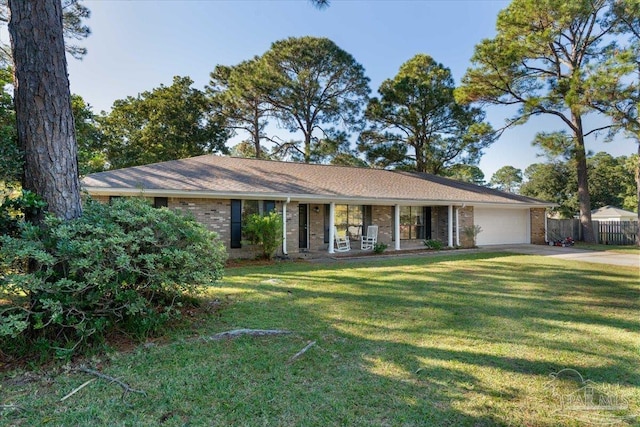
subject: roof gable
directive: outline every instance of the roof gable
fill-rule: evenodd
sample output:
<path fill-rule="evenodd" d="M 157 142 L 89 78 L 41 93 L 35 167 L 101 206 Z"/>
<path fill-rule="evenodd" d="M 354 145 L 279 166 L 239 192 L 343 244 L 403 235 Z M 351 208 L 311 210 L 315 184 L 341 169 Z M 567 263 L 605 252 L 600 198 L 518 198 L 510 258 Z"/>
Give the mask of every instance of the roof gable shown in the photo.
<path fill-rule="evenodd" d="M 610 205 L 608 205 L 603 207 L 595 209 L 591 211 L 592 216 L 601 217 L 607 216 L 608 217 L 614 217 L 618 216 L 623 217 L 633 216 L 637 216 L 638 214 L 634 212 L 615 207 Z"/>

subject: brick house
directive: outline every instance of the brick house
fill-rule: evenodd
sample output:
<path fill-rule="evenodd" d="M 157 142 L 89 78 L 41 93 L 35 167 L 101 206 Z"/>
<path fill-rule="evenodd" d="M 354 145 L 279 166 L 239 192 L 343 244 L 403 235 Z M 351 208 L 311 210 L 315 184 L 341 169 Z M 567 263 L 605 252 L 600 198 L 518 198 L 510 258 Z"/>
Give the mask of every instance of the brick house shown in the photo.
<path fill-rule="evenodd" d="M 190 158 L 91 174 L 82 180 L 83 190 L 95 199 L 106 202 L 112 197 L 141 196 L 152 199 L 155 206 L 188 211 L 209 228 L 218 233 L 233 258 L 251 255 L 242 244 L 242 216 L 250 213 L 276 210 L 284 217 L 282 255 L 301 256 L 309 251 L 334 253 L 334 230 L 347 233 L 354 243 L 351 247 L 358 248 L 360 236 L 372 224 L 379 225 L 378 241 L 387 244 L 392 251 L 422 246 L 425 239 L 436 239 L 448 246 L 470 247 L 473 243 L 464 230 L 478 224 L 482 229 L 476 240 L 476 245 L 545 243 L 546 225 L 545 209 L 552 204 L 538 200 L 428 174 L 326 165 L 319 165 L 206 155 Z"/>

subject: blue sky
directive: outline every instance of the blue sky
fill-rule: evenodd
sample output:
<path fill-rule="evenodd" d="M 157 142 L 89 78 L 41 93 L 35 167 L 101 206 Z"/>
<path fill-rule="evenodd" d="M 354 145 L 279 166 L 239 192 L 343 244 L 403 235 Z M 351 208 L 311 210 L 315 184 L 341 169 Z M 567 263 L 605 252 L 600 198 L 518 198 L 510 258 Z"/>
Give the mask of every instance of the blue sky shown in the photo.
<path fill-rule="evenodd" d="M 329 9 L 317 10 L 305 0 L 177 0 L 84 0 L 84 4 L 92 10 L 92 16 L 87 22 L 93 34 L 81 43 L 90 50 L 82 62 L 69 58 L 69 70 L 72 92 L 81 95 L 96 111 L 109 110 L 114 101 L 157 87 L 161 84 L 170 85 L 174 75 L 189 76 L 194 80 L 194 87 L 201 89 L 209 82 L 209 74 L 217 64 L 232 65 L 265 52 L 274 41 L 293 36 L 309 35 L 329 38 L 364 66 L 374 95 L 382 81 L 395 75 L 402 63 L 419 53 L 426 53 L 452 70 L 456 83 L 460 80 L 468 66 L 476 43 L 495 34 L 495 23 L 498 12 L 508 5 L 509 1 L 467 0 L 333 0 Z M 479 165 L 488 181 L 496 170 L 505 165 L 510 165 L 524 170 L 530 164 L 541 161 L 531 143 L 534 134 L 541 130 L 549 131 L 563 129 L 558 119 L 536 119 L 525 125 L 509 130 L 487 151 Z M 588 149 L 595 152 L 606 151 L 615 156 L 630 155 L 636 151 L 635 142 L 621 140 L 606 145 L 601 139 L 588 141 Z M 502 108 L 492 108 L 487 111 L 489 121 L 496 127 L 500 127 L 511 112 Z"/>

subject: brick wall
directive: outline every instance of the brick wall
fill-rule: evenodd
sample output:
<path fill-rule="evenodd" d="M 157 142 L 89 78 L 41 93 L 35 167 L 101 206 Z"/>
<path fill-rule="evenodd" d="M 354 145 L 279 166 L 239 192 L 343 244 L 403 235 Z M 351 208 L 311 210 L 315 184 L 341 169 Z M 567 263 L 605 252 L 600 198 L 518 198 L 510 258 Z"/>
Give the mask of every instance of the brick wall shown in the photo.
<path fill-rule="evenodd" d="M 288 254 L 293 255 L 297 254 L 299 251 L 299 203 L 295 202 L 287 203 L 286 226 L 287 245 L 286 245 Z M 282 202 L 276 202 L 276 210 L 282 215 Z M 280 254 L 281 250 L 277 252 Z"/>
<path fill-rule="evenodd" d="M 432 208 L 432 238 L 441 242 L 445 245 L 449 244 L 448 243 L 448 206 L 438 206 Z"/>
<path fill-rule="evenodd" d="M 208 229 L 217 233 L 227 249 L 232 258 L 252 257 L 254 254 L 250 248 L 230 249 L 231 213 L 231 203 L 229 199 L 168 198 L 168 207 L 191 213 L 197 221 L 205 225 Z M 308 242 L 310 251 L 324 251 L 328 249 L 328 244 L 324 242 L 325 204 L 308 204 L 309 220 L 308 224 L 309 230 Z M 379 226 L 378 241 L 393 247 L 393 206 L 372 206 L 372 223 Z M 287 251 L 289 255 L 295 256 L 300 254 L 299 243 L 299 203 L 292 202 L 287 205 Z M 448 206 L 433 206 L 431 210 L 431 216 L 432 238 L 440 241 L 446 245 L 448 241 Z M 544 208 L 531 208 L 530 212 L 531 234 L 531 244 L 545 244 L 545 218 L 546 212 Z M 454 223 L 454 244 L 455 240 L 456 227 L 459 227 L 460 246 L 465 247 L 471 247 L 474 243 L 462 232 L 466 227 L 474 226 L 474 211 L 472 206 L 458 208 L 458 216 L 459 224 Z M 94 200 L 105 203 L 109 203 L 109 196 L 92 196 Z M 277 200 L 276 209 L 281 215 L 283 202 Z M 282 250 L 278 250 L 278 254 L 282 254 Z"/>
<path fill-rule="evenodd" d="M 531 208 L 530 211 L 530 221 L 531 244 L 546 244 L 545 237 L 545 224 L 546 208 Z"/>
<path fill-rule="evenodd" d="M 393 235 L 393 216 L 394 206 L 374 206 L 372 208 L 372 224 L 379 226 L 378 233 L 378 242 L 386 244 L 390 247 L 393 247 L 392 237 Z"/>
<path fill-rule="evenodd" d="M 328 250 L 328 244 L 324 242 L 324 228 L 325 226 L 324 221 L 325 209 L 329 209 L 323 204 L 308 204 L 309 216 L 308 229 L 309 233 L 308 238 L 309 250 L 316 251 L 323 250 Z"/>
<path fill-rule="evenodd" d="M 461 207 L 458 208 L 458 218 L 459 224 L 457 224 L 459 231 L 460 246 L 464 248 L 473 247 L 474 245 L 473 239 L 465 236 L 464 230 L 469 227 L 474 227 L 474 212 L 472 206 L 467 206 L 463 208 Z M 455 234 L 455 228 L 454 231 Z"/>

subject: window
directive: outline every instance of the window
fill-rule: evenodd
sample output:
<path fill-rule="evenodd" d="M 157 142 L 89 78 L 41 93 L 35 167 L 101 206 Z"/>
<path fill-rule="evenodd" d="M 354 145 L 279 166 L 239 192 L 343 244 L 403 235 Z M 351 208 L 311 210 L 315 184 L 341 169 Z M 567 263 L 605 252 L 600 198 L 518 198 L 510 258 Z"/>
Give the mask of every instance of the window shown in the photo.
<path fill-rule="evenodd" d="M 404 240 L 417 239 L 423 239 L 427 238 L 427 234 L 430 235 L 430 216 L 427 212 L 428 208 L 413 206 L 400 206 L 400 239 Z"/>
<path fill-rule="evenodd" d="M 250 200 L 239 200 L 235 199 L 231 201 L 231 237 L 230 248 L 241 248 L 243 236 L 242 225 L 244 219 L 253 214 L 267 214 L 276 209 L 276 202 L 271 200 L 266 201 Z"/>
<path fill-rule="evenodd" d="M 153 204 L 154 208 L 168 207 L 168 198 L 166 197 L 154 197 Z"/>
<path fill-rule="evenodd" d="M 243 219 L 250 215 L 255 214 L 265 215 L 276 209 L 276 202 L 272 200 L 259 201 L 257 200 L 243 200 L 242 203 L 242 213 Z"/>
<path fill-rule="evenodd" d="M 353 240 L 359 240 L 362 234 L 363 229 L 371 222 L 371 206 L 353 205 L 335 205 L 335 225 L 338 232 L 347 232 L 348 236 Z"/>

